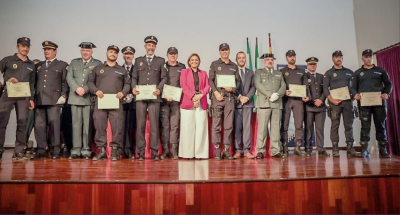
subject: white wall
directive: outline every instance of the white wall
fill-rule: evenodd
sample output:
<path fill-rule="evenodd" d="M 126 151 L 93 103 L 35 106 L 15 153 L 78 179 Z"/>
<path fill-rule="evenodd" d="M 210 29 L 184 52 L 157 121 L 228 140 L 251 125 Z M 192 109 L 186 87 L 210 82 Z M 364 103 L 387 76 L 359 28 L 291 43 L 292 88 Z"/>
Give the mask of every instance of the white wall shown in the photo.
<path fill-rule="evenodd" d="M 79 56 L 78 44 L 83 41 L 92 41 L 99 47 L 94 50 L 94 57 L 105 61 L 106 46 L 111 45 L 123 46 L 130 45 L 136 48 L 137 52 L 136 56 L 144 55 L 143 40 L 146 35 L 155 35 L 160 40 L 155 54 L 165 56 L 168 47 L 175 46 L 180 50 L 179 60 L 185 63 L 189 55 L 194 52 L 198 53 L 202 60 L 200 68 L 208 70 L 210 63 L 219 57 L 218 45 L 225 42 L 230 45 L 232 61 L 237 51 L 246 51 L 246 37 L 250 38 L 252 54 L 254 53 L 255 37 L 259 38 L 259 55 L 268 51 L 268 33 L 271 33 L 273 51 L 277 59 L 275 63 L 285 63 L 285 52 L 293 48 L 297 53 L 298 63 L 303 65 L 306 58 L 313 56 L 320 58 L 318 72 L 323 73 L 332 66 L 331 53 L 336 50 L 342 50 L 344 54 L 344 66 L 354 69 L 358 68 L 358 61 L 353 13 L 353 2 L 348 0 L 271 0 L 245 1 L 232 0 L 216 1 L 206 0 L 194 2 L 181 0 L 161 1 L 102 1 L 47 1 L 43 0 L 31 1 L 14 0 L 0 2 L 0 26 L 2 30 L 0 58 L 15 53 L 15 44 L 18 37 L 26 36 L 31 38 L 32 45 L 29 57 L 43 59 L 41 44 L 45 39 L 59 44 L 58 59 L 69 62 Z M 15 117 L 13 116 L 7 129 L 6 143 L 12 145 L 15 137 Z M 329 136 L 330 122 L 327 118 L 325 133 L 327 146 L 330 146 Z M 359 139 L 359 124 L 355 123 L 355 140 Z M 118 61 L 122 64 L 122 56 Z M 342 127 L 339 134 L 343 134 Z"/>

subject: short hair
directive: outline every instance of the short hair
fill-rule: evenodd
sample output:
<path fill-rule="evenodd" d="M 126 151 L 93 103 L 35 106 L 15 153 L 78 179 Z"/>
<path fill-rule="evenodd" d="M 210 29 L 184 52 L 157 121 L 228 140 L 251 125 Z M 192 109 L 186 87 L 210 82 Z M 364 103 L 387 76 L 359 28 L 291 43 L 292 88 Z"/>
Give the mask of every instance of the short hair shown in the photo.
<path fill-rule="evenodd" d="M 236 55 L 236 60 L 237 62 L 237 58 L 240 53 L 243 53 L 246 57 L 246 53 L 242 52 L 244 51 L 239 51 Z"/>
<path fill-rule="evenodd" d="M 190 59 L 194 56 L 196 56 L 199 60 L 199 66 L 201 61 L 201 60 L 198 54 L 196 53 L 192 53 L 189 57 L 187 61 L 188 66 L 190 67 L 191 66 L 189 62 L 190 62 Z"/>

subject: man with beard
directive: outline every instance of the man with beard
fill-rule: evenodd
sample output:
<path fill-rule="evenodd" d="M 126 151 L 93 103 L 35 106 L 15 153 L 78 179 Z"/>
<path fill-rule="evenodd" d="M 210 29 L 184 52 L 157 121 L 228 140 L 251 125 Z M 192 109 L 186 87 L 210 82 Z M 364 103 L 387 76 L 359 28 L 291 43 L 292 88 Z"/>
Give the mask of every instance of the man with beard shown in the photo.
<path fill-rule="evenodd" d="M 387 152 L 388 142 L 386 132 L 386 127 L 385 123 L 387 114 L 387 108 L 386 101 L 390 96 L 392 89 L 392 83 L 386 71 L 382 68 L 374 65 L 372 57 L 373 53 L 371 49 L 368 49 L 362 52 L 362 58 L 364 65 L 355 72 L 354 83 L 357 93 L 354 98 L 359 101 L 363 99 L 360 94 L 367 92 L 377 92 L 381 93 L 382 105 L 374 106 L 361 106 L 360 101 L 358 104 L 360 110 L 361 132 L 360 143 L 362 147 L 361 155 L 364 157 L 370 157 L 369 150 L 370 132 L 371 124 L 371 116 L 372 114 L 376 131 L 376 139 L 378 142 L 380 158 L 389 158 L 392 156 Z"/>
<path fill-rule="evenodd" d="M 51 151 L 51 155 L 54 160 L 60 158 L 61 144 L 60 145 L 61 129 L 61 122 L 60 118 L 62 105 L 66 102 L 68 87 L 66 79 L 67 68 L 68 64 L 65 62 L 61 61 L 56 58 L 58 45 L 50 41 L 44 41 L 42 44 L 44 51 L 45 61 L 38 64 L 37 71 L 37 76 L 35 99 L 36 108 L 35 119 L 35 127 L 34 131 L 37 142 L 38 148 L 34 158 L 36 159 L 46 157 L 46 150 L 49 144 Z M 50 144 L 46 143 L 49 135 Z"/>
<path fill-rule="evenodd" d="M 171 153 L 173 159 L 178 159 L 178 153 L 177 153 L 179 137 L 180 111 L 180 102 L 174 101 L 171 99 L 163 99 L 163 102 L 161 103 L 160 122 L 161 141 L 163 150 L 163 154 L 159 157 L 162 159 L 168 158 L 169 144 L 172 144 Z M 168 61 L 164 64 L 167 72 L 167 84 L 176 87 L 180 87 L 180 78 L 181 70 L 186 68 L 184 64 L 177 62 L 178 54 L 178 50 L 174 47 L 170 47 L 167 51 L 167 57 Z"/>
<path fill-rule="evenodd" d="M 94 68 L 102 63 L 99 60 L 92 58 L 93 52 L 93 48 L 97 48 L 92 42 L 83 42 L 79 45 L 81 54 L 81 58 L 77 58 L 72 60 L 68 68 L 67 77 L 67 81 L 70 88 L 68 102 L 71 106 L 73 130 L 72 134 L 73 146 L 69 159 L 75 159 L 80 158 L 81 154 L 86 159 L 90 159 L 92 152 L 90 147 L 91 131 L 93 127 L 93 122 L 91 118 L 93 110 L 92 104 L 89 97 L 91 97 L 87 83 L 90 71 L 94 69 Z"/>
<path fill-rule="evenodd" d="M 135 146 L 136 124 L 136 105 L 130 88 L 129 93 L 125 98 L 123 106 L 125 118 L 124 135 L 123 146 L 124 144 L 124 153 L 126 157 L 131 159 L 135 159 Z M 132 73 L 134 66 L 132 63 L 134 57 L 135 51 L 134 47 L 129 46 L 125 46 L 121 51 L 123 54 L 124 63 L 123 66 L 127 71 L 130 78 L 132 77 Z"/>
<path fill-rule="evenodd" d="M 221 133 L 220 129 L 222 124 L 222 119 L 224 122 L 224 136 L 223 140 L 224 148 L 223 157 L 226 159 L 233 159 L 229 151 L 231 144 L 234 119 L 235 104 L 235 100 L 238 94 L 237 92 L 237 88 L 240 84 L 240 78 L 237 65 L 229 59 L 230 49 L 229 45 L 226 43 L 222 43 L 219 47 L 220 58 L 217 60 L 211 63 L 209 73 L 209 84 L 211 89 L 210 93 L 212 96 L 212 142 L 215 148 L 216 154 L 214 158 L 217 160 L 221 160 L 221 152 L 220 148 L 221 138 Z M 217 75 L 234 75 L 235 77 L 236 87 L 218 87 Z"/>
<path fill-rule="evenodd" d="M 330 109 L 328 115 L 331 119 L 331 127 L 330 138 L 332 142 L 333 147 L 332 154 L 336 157 L 340 156 L 338 142 L 339 144 L 339 136 L 338 132 L 339 128 L 341 115 L 343 115 L 344 126 L 345 130 L 345 136 L 347 147 L 347 156 L 360 156 L 360 154 L 355 151 L 353 147 L 354 140 L 353 137 L 353 123 L 355 116 L 353 109 L 353 100 L 355 95 L 357 91 L 352 87 L 352 83 L 354 75 L 353 71 L 347 68 L 342 65 L 343 55 L 341 51 L 337 49 L 332 55 L 332 60 L 334 64 L 331 69 L 330 69 L 325 73 L 323 82 L 324 90 L 324 95 L 328 98 Z M 350 95 L 350 99 L 344 100 L 335 99 L 330 95 L 330 90 L 341 88 L 342 87 L 347 87 Z"/>
<path fill-rule="evenodd" d="M 270 150 L 273 158 L 285 158 L 286 155 L 280 153 L 279 141 L 280 137 L 280 124 L 283 105 L 282 104 L 282 98 L 285 93 L 286 85 L 281 72 L 273 69 L 275 59 L 273 53 L 264 54 L 259 58 L 264 60 L 264 64 L 265 68 L 256 70 L 254 82 L 257 92 L 257 98 L 256 103 L 258 124 L 257 143 L 257 151 L 258 149 L 257 159 L 262 159 L 266 150 L 265 148 L 268 131 L 268 124 L 270 124 Z"/>
<path fill-rule="evenodd" d="M 140 91 L 136 90 L 136 85 L 156 85 L 157 89 L 152 93 L 158 97 L 152 100 L 142 100 L 136 102 L 137 133 L 137 151 L 139 155 L 139 160 L 144 161 L 146 143 L 145 140 L 145 128 L 147 115 L 149 115 L 150 123 L 150 146 L 152 153 L 152 159 L 156 161 L 161 160 L 158 156 L 159 138 L 159 121 L 161 97 L 161 91 L 164 85 L 167 81 L 167 76 L 165 66 L 164 68 L 165 59 L 154 55 L 154 51 L 159 40 L 154 36 L 147 36 L 144 40 L 145 44 L 144 47 L 146 50 L 146 55 L 135 59 L 135 66 L 132 75 L 132 91 L 134 95 L 140 94 Z"/>
<path fill-rule="evenodd" d="M 240 84 L 238 88 L 239 94 L 237 103 L 236 103 L 234 120 L 235 122 L 235 144 L 236 152 L 233 157 L 236 159 L 241 158 L 243 153 L 245 158 L 255 158 L 255 156 L 250 153 L 251 141 L 251 124 L 252 112 L 254 105 L 253 96 L 255 92 L 254 79 L 254 71 L 245 68 L 246 62 L 246 54 L 243 52 L 238 52 L 236 56 L 236 61 L 238 65 L 240 78 Z"/>
<path fill-rule="evenodd" d="M 99 150 L 97 156 L 93 157 L 93 160 L 99 160 L 106 159 L 107 133 L 106 131 L 109 119 L 111 125 L 112 135 L 112 140 L 110 144 L 112 148 L 111 155 L 111 160 L 115 161 L 120 159 L 119 152 L 123 147 L 123 129 L 124 119 L 122 106 L 120 101 L 118 109 L 99 109 L 98 104 L 98 100 L 103 98 L 105 94 L 116 94 L 116 98 L 120 100 L 124 98 L 129 93 L 130 87 L 130 79 L 127 71 L 123 67 L 118 65 L 116 61 L 118 57 L 119 49 L 116 45 L 112 45 L 107 48 L 107 61 L 103 64 L 98 65 L 89 73 L 88 86 L 91 93 L 95 94 L 98 98 L 96 102 L 93 115 L 96 132 L 95 137 L 95 143 Z"/>
<path fill-rule="evenodd" d="M 284 76 L 286 87 L 285 95 L 283 98 L 283 107 L 281 127 L 281 139 L 283 150 L 283 154 L 289 157 L 288 148 L 288 131 L 290 119 L 291 112 L 293 111 L 294 122 L 295 126 L 295 142 L 294 155 L 301 156 L 305 156 L 305 154 L 300 151 L 300 147 L 303 141 L 303 137 L 304 133 L 303 129 L 304 113 L 304 102 L 309 102 L 309 97 L 290 97 L 291 92 L 288 87 L 292 84 L 301 85 L 306 85 L 307 81 L 307 77 L 304 70 L 300 69 L 295 65 L 296 61 L 296 54 L 294 50 L 289 50 L 286 54 L 286 60 L 289 64 L 280 70 Z"/>
<path fill-rule="evenodd" d="M 15 106 L 17 122 L 15 147 L 14 150 L 13 159 L 24 159 L 24 148 L 26 145 L 26 128 L 28 113 L 28 109 L 32 110 L 35 106 L 33 99 L 34 99 L 34 90 L 36 70 L 35 69 L 35 65 L 27 56 L 30 49 L 30 39 L 26 37 L 17 39 L 17 51 L 14 55 L 3 58 L 0 62 L 0 73 L 3 73 L 4 84 L 0 90 L 0 140 L 0 160 L 2 159 L 2 155 L 5 149 L 4 148 L 6 129 L 12 109 Z M 8 81 L 11 84 L 16 84 L 20 82 L 28 82 L 29 84 L 31 96 L 23 97 L 9 97 L 6 85 Z"/>

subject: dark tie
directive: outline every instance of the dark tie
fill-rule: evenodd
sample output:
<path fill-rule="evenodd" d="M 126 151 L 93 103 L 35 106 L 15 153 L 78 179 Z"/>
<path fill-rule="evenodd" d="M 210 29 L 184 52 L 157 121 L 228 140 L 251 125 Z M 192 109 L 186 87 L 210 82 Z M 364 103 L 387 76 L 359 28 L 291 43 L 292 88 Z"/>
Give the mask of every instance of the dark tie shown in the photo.
<path fill-rule="evenodd" d="M 150 64 L 152 59 L 151 57 L 146 58 L 148 59 L 148 64 Z"/>
<path fill-rule="evenodd" d="M 51 63 L 50 59 L 49 61 L 48 59 L 46 63 L 47 66 L 45 67 L 49 67 Z"/>
<path fill-rule="evenodd" d="M 240 73 L 241 76 L 242 82 L 244 85 L 244 73 L 243 69 L 240 69 L 241 75 Z"/>
<path fill-rule="evenodd" d="M 84 66 L 86 66 L 88 62 L 84 62 Z"/>
<path fill-rule="evenodd" d="M 128 67 L 126 68 L 129 73 L 130 70 L 130 66 L 126 66 Z"/>

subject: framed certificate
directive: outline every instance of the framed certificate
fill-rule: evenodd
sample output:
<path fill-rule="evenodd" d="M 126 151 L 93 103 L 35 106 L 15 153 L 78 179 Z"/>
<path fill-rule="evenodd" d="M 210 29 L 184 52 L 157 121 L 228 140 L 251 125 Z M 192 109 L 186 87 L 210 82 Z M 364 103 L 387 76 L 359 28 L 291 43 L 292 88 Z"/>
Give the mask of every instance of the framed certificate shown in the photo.
<path fill-rule="evenodd" d="M 289 84 L 289 89 L 291 92 L 289 96 L 290 97 L 305 97 L 307 96 L 306 91 L 306 85 L 299 85 L 293 84 Z"/>
<path fill-rule="evenodd" d="M 172 86 L 164 84 L 162 96 L 162 98 L 168 99 L 172 99 L 174 101 L 180 102 L 182 93 L 182 88 Z"/>
<path fill-rule="evenodd" d="M 343 100 L 347 100 L 351 99 L 348 87 L 346 87 L 348 86 L 339 88 L 331 90 L 330 89 L 330 94 L 333 99 Z"/>
<path fill-rule="evenodd" d="M 119 109 L 120 102 L 118 98 L 117 99 L 116 94 L 104 94 L 103 98 L 96 97 L 98 98 L 98 109 Z"/>
<path fill-rule="evenodd" d="M 14 84 L 10 82 L 6 82 L 7 90 L 8 97 L 30 97 L 31 95 L 29 84 L 29 82 L 19 82 L 15 84 Z"/>
<path fill-rule="evenodd" d="M 383 102 L 382 104 L 381 92 L 363 92 L 365 93 L 360 93 L 361 97 L 360 104 L 361 102 L 361 106 L 382 106 Z"/>
<path fill-rule="evenodd" d="M 136 95 L 136 100 L 148 100 L 157 99 L 157 96 L 152 94 L 156 91 L 156 85 L 136 85 L 136 90 L 140 92 L 138 93 L 140 94 Z"/>
<path fill-rule="evenodd" d="M 236 86 L 236 82 L 235 75 L 221 75 L 217 74 L 216 76 L 217 82 L 217 87 L 230 87 L 235 88 Z"/>

